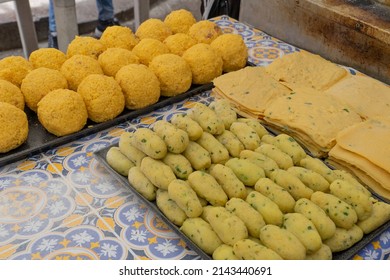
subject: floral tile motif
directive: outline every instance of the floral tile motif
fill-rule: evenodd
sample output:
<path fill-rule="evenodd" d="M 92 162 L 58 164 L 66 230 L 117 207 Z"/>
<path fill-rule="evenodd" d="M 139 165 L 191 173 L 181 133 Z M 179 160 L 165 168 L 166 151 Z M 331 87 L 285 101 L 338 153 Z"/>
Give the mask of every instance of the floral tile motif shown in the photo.
<path fill-rule="evenodd" d="M 369 244 L 357 254 L 352 258 L 354 259 L 378 260 L 385 259 L 389 259 L 390 253 L 390 231 L 386 231 L 382 233 L 376 239 Z"/>
<path fill-rule="evenodd" d="M 115 230 L 117 234 L 121 237 L 132 250 L 137 253 L 139 258 L 162 259 L 199 259 L 198 255 L 187 248 L 185 242 L 160 219 L 156 215 L 153 211 L 143 204 L 138 202 L 128 202 L 119 207 L 113 216 L 116 224 L 118 226 Z"/>
<path fill-rule="evenodd" d="M 40 259 L 53 260 L 115 260 L 134 259 L 133 255 L 129 252 L 125 245 L 111 232 L 109 226 L 97 216 L 92 214 L 80 218 L 67 225 L 63 225 L 52 231 L 44 234 L 19 247 L 12 255 L 8 257 L 9 259 L 42 260 Z"/>
<path fill-rule="evenodd" d="M 81 213 L 84 215 L 92 210 L 87 206 L 79 203 L 77 195 L 73 189 L 61 179 L 60 175 L 47 171 L 56 169 L 51 164 L 44 162 L 40 162 L 36 164 L 47 169 L 37 169 L 29 170 L 17 173 L 11 173 L 0 177 L 0 247 L 5 245 L 16 244 L 40 235 L 52 229 L 65 220 Z"/>

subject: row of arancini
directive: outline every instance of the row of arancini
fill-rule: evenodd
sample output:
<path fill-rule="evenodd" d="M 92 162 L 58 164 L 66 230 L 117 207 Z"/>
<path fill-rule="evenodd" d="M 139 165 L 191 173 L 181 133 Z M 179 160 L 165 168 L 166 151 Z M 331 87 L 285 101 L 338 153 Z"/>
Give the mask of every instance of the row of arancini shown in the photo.
<path fill-rule="evenodd" d="M 57 136 L 64 136 L 81 130 L 89 119 L 97 123 L 107 121 L 116 117 L 126 108 L 131 110 L 143 108 L 157 102 L 161 96 L 172 96 L 186 92 L 194 84 L 207 84 L 222 73 L 238 70 L 246 65 L 247 57 L 247 48 L 241 36 L 236 34 L 223 34 L 220 28 L 213 22 L 204 20 L 197 22 L 190 12 L 182 9 L 171 12 L 164 20 L 150 19 L 141 24 L 134 35 L 130 28 L 123 26 L 114 26 L 107 28 L 100 39 L 87 36 L 78 36 L 69 44 L 66 54 L 54 48 L 42 48 L 33 52 L 27 60 L 19 56 L 12 56 L 0 60 L 0 102 L 6 102 L 16 106 L 23 113 L 25 105 L 38 114 L 38 119 L 47 131 Z M 28 133 L 27 116 L 19 118 L 9 118 L 16 113 L 7 106 L 0 106 L 0 152 L 4 153 L 17 147 L 26 141 Z"/>

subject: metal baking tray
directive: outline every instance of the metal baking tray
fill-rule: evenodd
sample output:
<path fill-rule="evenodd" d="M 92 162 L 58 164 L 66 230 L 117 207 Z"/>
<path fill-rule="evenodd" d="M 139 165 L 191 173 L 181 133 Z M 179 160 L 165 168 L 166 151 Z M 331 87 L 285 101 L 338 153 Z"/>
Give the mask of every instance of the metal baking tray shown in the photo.
<path fill-rule="evenodd" d="M 106 160 L 106 155 L 109 149 L 113 146 L 118 146 L 115 144 L 95 152 L 94 155 L 98 162 L 102 164 L 109 173 L 114 177 L 120 181 L 126 186 L 149 207 L 175 232 L 187 243 L 188 247 L 197 253 L 203 259 L 212 259 L 210 255 L 207 254 L 201 249 L 184 234 L 180 230 L 180 229 L 167 218 L 165 216 L 160 210 L 157 206 L 155 202 L 149 201 L 136 191 L 136 189 L 130 184 L 125 176 L 121 175 L 111 168 L 111 167 Z M 372 232 L 363 236 L 361 240 L 348 249 L 337 253 L 333 253 L 333 260 L 347 260 L 351 259 L 361 250 L 370 243 L 378 236 L 388 228 L 390 228 L 390 220 Z"/>
<path fill-rule="evenodd" d="M 185 93 L 172 97 L 161 97 L 157 103 L 142 109 L 134 110 L 125 109 L 119 116 L 112 120 L 101 123 L 96 123 L 89 120 L 82 130 L 72 134 L 60 137 L 58 137 L 48 132 L 40 123 L 36 113 L 26 108 L 25 111 L 28 117 L 29 127 L 29 132 L 27 141 L 17 148 L 6 153 L 0 154 L 0 167 L 47 150 L 70 142 L 103 130 L 113 126 L 132 119 L 140 115 L 148 113 L 160 108 L 170 105 L 207 90 L 211 89 L 213 85 L 211 82 L 207 84 L 198 86 L 193 86 Z"/>

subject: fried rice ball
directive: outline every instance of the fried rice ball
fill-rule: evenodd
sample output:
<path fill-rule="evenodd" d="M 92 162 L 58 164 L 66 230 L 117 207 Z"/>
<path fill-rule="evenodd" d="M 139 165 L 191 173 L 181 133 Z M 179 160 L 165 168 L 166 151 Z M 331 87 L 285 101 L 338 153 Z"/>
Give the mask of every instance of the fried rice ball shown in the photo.
<path fill-rule="evenodd" d="M 68 82 L 68 88 L 77 92 L 77 88 L 81 82 L 84 78 L 91 74 L 104 74 L 102 69 L 100 66 L 99 62 L 95 59 L 89 56 L 83 55 L 75 55 L 66 60 L 61 67 L 60 72 L 64 75 Z"/>
<path fill-rule="evenodd" d="M 199 43 L 205 43 L 209 44 L 216 38 L 221 35 L 222 35 L 222 31 L 220 27 L 215 23 L 208 20 L 202 20 L 197 22 L 191 26 L 188 32 L 188 34 L 192 37 Z"/>
<path fill-rule="evenodd" d="M 169 53 L 169 49 L 165 44 L 158 40 L 150 38 L 144 38 L 146 39 L 142 39 L 133 49 L 132 52 L 139 58 L 140 62 L 141 63 L 145 65 L 150 65 L 149 64 L 153 58 L 159 55 Z"/>
<path fill-rule="evenodd" d="M 30 54 L 29 59 L 30 63 L 32 64 L 34 69 L 42 67 L 58 70 L 60 70 L 60 69 L 62 65 L 65 61 L 67 59 L 66 54 L 59 50 L 54 48 L 41 48 L 34 51 Z"/>
<path fill-rule="evenodd" d="M 37 113 L 38 119 L 44 128 L 49 132 L 57 136 L 64 136 L 81 130 L 86 124 L 88 117 L 86 106 L 81 95 L 74 91 L 67 89 L 58 89 L 52 91 L 41 99 L 38 105 Z"/>
<path fill-rule="evenodd" d="M 123 48 L 128 50 L 132 50 L 135 45 L 138 44 L 139 40 L 132 31 L 129 27 L 123 26 L 108 26 L 102 34 L 100 41 L 108 48 Z"/>
<path fill-rule="evenodd" d="M 247 61 L 248 55 L 248 51 L 245 43 L 241 36 L 237 34 L 223 34 L 218 37 L 212 42 L 211 41 L 210 46 L 220 54 L 222 58 L 223 62 L 223 71 L 228 72 L 235 71 L 245 67 Z"/>
<path fill-rule="evenodd" d="M 84 55 L 89 56 L 95 59 L 97 59 L 99 55 L 105 51 L 106 50 L 106 46 L 99 40 L 95 38 L 88 36 L 76 36 L 69 44 L 67 50 L 67 58 L 69 58 L 75 55 Z"/>
<path fill-rule="evenodd" d="M 192 73 L 192 82 L 195 84 L 205 84 L 211 82 L 215 78 L 222 74 L 222 70 L 223 62 L 221 57 L 216 51 L 212 49 L 210 45 L 203 43 L 198 43 L 187 50 L 182 56 L 187 62 L 190 66 Z"/>
<path fill-rule="evenodd" d="M 25 77 L 33 68 L 32 64 L 22 56 L 9 56 L 0 60 L 0 79 L 8 80 L 9 81 L 15 85 L 19 87 L 20 87 L 22 81 Z"/>
<path fill-rule="evenodd" d="M 83 98 L 88 114 L 88 118 L 94 122 L 99 123 L 113 119 L 119 115 L 124 110 L 125 104 L 124 96 L 120 86 L 113 77 L 97 74 L 92 74 L 85 78 L 78 87 L 78 93 L 80 93 Z"/>
<path fill-rule="evenodd" d="M 53 90 L 58 89 L 68 89 L 68 83 L 66 79 L 59 70 L 56 70 L 42 67 L 33 70 L 26 76 L 21 85 L 21 90 L 24 96 L 26 105 L 30 109 L 35 112 L 37 111 L 37 105 L 40 100 L 46 95 Z"/>
<path fill-rule="evenodd" d="M 136 31 L 135 35 L 141 40 L 145 38 L 152 38 L 161 41 L 161 42 L 165 40 L 168 36 L 172 35 L 172 32 L 168 25 L 163 22 L 162 20 L 154 18 L 150 18 L 141 23 L 137 30 Z"/>
<path fill-rule="evenodd" d="M 114 77 L 120 68 L 126 65 L 131 64 L 139 64 L 140 62 L 138 57 L 131 51 L 127 49 L 121 48 L 109 48 L 99 56 L 98 61 L 105 75 Z"/>
<path fill-rule="evenodd" d="M 183 9 L 178 9 L 180 10 L 175 10 L 170 13 L 165 17 L 164 22 L 165 24 L 169 26 L 172 31 L 173 34 L 180 33 L 187 33 L 189 29 L 192 25 L 196 23 L 196 20 L 194 16 L 190 11 Z"/>
<path fill-rule="evenodd" d="M 182 56 L 185 51 L 197 43 L 197 41 L 188 35 L 183 33 L 177 33 L 167 37 L 163 42 L 169 49 L 171 53 L 181 56 Z"/>
<path fill-rule="evenodd" d="M 28 127 L 28 121 L 26 113 L 22 110 L 13 105 L 4 102 L 0 102 L 0 153 L 5 153 L 14 149 L 21 145 L 27 140 L 29 128 Z"/>
<path fill-rule="evenodd" d="M 159 99 L 160 95 L 160 84 L 158 79 L 154 72 L 146 66 L 142 64 L 131 64 L 121 68 L 116 75 L 115 79 L 119 84 L 124 94 L 125 98 L 125 105 L 127 109 L 138 109 L 143 108 L 156 103 Z"/>
<path fill-rule="evenodd" d="M 4 102 L 13 105 L 22 110 L 24 110 L 25 104 L 24 96 L 23 95 L 21 91 L 17 86 L 6 80 L 4 80 L 0 79 L 0 102 Z"/>
<path fill-rule="evenodd" d="M 149 68 L 155 73 L 158 78 L 160 82 L 161 94 L 163 96 L 174 96 L 186 92 L 190 87 L 192 83 L 192 74 L 191 69 L 187 62 L 181 57 L 177 55 L 173 54 L 164 54 L 154 58 L 149 65 Z"/>

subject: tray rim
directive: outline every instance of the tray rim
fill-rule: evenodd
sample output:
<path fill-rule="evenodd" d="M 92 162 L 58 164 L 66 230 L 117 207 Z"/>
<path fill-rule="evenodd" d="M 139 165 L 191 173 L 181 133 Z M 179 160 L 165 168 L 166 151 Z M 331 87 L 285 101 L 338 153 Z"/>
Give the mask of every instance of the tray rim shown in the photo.
<path fill-rule="evenodd" d="M 116 143 L 94 152 L 94 156 L 99 163 L 103 165 L 110 174 L 112 176 L 123 183 L 129 189 L 149 207 L 153 210 L 155 214 L 159 216 L 164 222 L 186 242 L 189 248 L 198 253 L 200 257 L 207 260 L 213 259 L 201 249 L 191 240 L 175 225 L 159 210 L 155 203 L 149 201 L 145 198 L 128 182 L 127 178 L 121 175 L 114 170 L 108 163 L 105 158 L 107 151 L 112 147 L 117 147 L 119 143 Z M 367 234 L 364 234 L 362 239 L 356 243 L 351 247 L 345 250 L 338 252 L 332 253 L 332 260 L 349 260 L 372 241 L 375 238 L 381 234 L 387 229 L 390 228 L 390 220 L 385 223 L 373 231 Z M 381 197 L 377 199 L 383 202 L 387 202 L 382 200 Z"/>

